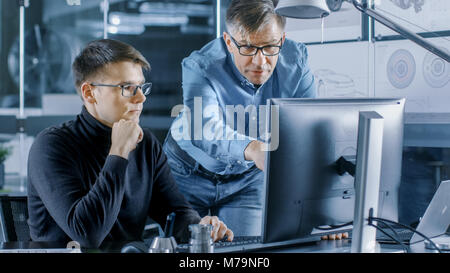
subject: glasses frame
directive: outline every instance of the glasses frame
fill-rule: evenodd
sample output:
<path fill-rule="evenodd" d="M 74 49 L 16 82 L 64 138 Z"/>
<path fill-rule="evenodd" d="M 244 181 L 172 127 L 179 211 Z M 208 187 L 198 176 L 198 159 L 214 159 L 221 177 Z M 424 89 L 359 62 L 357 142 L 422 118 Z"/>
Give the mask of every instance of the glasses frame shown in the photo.
<path fill-rule="evenodd" d="M 120 87 L 121 89 L 121 95 L 124 97 L 132 97 L 136 95 L 138 88 L 142 90 L 143 92 L 143 95 L 146 96 L 150 94 L 151 92 L 152 86 L 152 82 L 147 82 L 139 85 L 129 84 L 115 84 L 117 85 L 109 84 L 91 83 L 89 84 L 93 86 L 113 87 Z M 129 87 L 133 86 L 136 88 L 133 91 L 133 95 L 129 96 L 124 95 L 124 89 Z M 146 92 L 143 91 L 143 87 L 145 85 L 149 85 L 148 91 Z"/>
<path fill-rule="evenodd" d="M 282 48 L 283 44 L 279 45 L 268 45 L 260 47 L 251 45 L 242 45 L 238 44 L 236 40 L 230 35 L 229 35 L 231 39 L 238 49 L 239 54 L 243 56 L 255 56 L 258 52 L 260 49 L 264 56 L 275 56 L 279 54 Z M 275 54 L 265 54 L 263 49 L 268 47 L 278 47 L 279 49 L 279 51 Z M 241 48 L 243 47 L 249 47 L 256 48 L 256 50 L 254 54 L 245 54 L 241 53 Z M 277 43 L 283 42 L 282 41 L 282 39 L 284 38 L 280 38 L 280 39 Z"/>

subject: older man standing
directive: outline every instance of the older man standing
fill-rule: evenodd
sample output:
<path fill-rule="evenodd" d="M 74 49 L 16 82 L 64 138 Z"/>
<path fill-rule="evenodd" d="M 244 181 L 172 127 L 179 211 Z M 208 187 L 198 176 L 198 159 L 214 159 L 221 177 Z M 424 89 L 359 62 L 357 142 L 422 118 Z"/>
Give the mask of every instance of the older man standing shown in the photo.
<path fill-rule="evenodd" d="M 233 0 L 227 10 L 226 19 L 227 32 L 223 32 L 223 37 L 215 39 L 198 51 L 194 52 L 182 61 L 183 97 L 186 108 L 174 121 L 163 147 L 168 157 L 168 161 L 180 189 L 200 215 L 217 214 L 238 236 L 261 235 L 264 154 L 262 147 L 262 134 L 252 134 L 254 125 L 260 122 L 256 109 L 270 98 L 312 98 L 316 96 L 314 80 L 307 63 L 308 54 L 305 45 L 286 39 L 284 29 L 286 19 L 274 13 L 274 4 L 272 0 Z M 237 109 L 241 108 L 248 110 L 241 116 L 230 113 L 229 109 Z M 224 122 L 223 113 L 226 113 L 226 126 Z M 200 116 L 201 124 L 195 123 Z M 210 111 L 215 107 L 218 111 Z M 239 124 L 245 125 L 239 129 Z M 230 126 L 236 124 L 238 128 Z"/>

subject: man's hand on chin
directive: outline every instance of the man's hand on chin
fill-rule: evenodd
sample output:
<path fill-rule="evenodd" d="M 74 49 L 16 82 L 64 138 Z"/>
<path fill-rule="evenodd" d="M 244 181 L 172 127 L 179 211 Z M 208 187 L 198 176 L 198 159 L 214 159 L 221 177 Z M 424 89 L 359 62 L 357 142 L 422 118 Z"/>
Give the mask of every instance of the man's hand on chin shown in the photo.
<path fill-rule="evenodd" d="M 130 152 L 136 148 L 137 144 L 141 141 L 143 137 L 143 133 L 142 129 L 138 124 L 133 121 L 122 119 L 113 124 L 111 135 L 111 146 L 109 154 L 114 155 L 120 156 L 127 159 Z"/>

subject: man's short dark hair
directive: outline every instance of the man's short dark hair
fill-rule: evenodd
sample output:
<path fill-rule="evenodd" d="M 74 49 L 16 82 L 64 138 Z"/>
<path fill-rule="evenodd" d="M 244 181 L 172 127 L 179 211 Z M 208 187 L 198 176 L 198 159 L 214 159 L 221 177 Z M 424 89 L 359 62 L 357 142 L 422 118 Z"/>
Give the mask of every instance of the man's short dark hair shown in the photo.
<path fill-rule="evenodd" d="M 228 31 L 236 31 L 242 34 L 244 37 L 251 33 L 256 33 L 266 26 L 274 18 L 282 29 L 284 29 L 286 22 L 285 17 L 278 15 L 274 9 L 278 2 L 277 0 L 232 0 L 227 10 L 226 17 L 226 25 Z"/>
<path fill-rule="evenodd" d="M 82 83 L 95 74 L 106 65 L 111 63 L 115 63 L 123 61 L 131 61 L 140 64 L 144 70 L 150 70 L 150 65 L 144 56 L 140 52 L 130 45 L 120 41 L 109 39 L 102 39 L 100 40 L 96 40 L 89 43 L 87 45 L 75 59 L 72 65 L 73 74 L 77 91 L 81 95 L 80 87 Z"/>

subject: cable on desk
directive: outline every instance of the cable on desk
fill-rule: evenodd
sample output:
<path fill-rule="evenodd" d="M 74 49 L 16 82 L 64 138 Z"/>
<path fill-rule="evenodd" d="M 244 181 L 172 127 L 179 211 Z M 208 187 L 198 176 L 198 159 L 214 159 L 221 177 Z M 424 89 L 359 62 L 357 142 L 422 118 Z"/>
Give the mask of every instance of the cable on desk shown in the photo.
<path fill-rule="evenodd" d="M 409 253 L 409 248 L 402 242 L 393 236 L 392 236 L 386 232 L 381 228 L 376 225 L 372 224 L 374 223 L 369 223 L 369 226 L 375 227 L 378 230 L 391 239 L 402 246 L 402 247 L 406 253 Z M 391 226 L 390 228 L 392 229 Z"/>
<path fill-rule="evenodd" d="M 395 238 L 399 239 L 401 242 L 401 239 L 399 235 L 392 226 L 385 222 L 381 222 L 380 220 L 381 225 L 382 224 L 386 227 L 390 229 L 393 233 Z M 370 225 L 370 222 L 369 223 Z"/>
<path fill-rule="evenodd" d="M 400 226 L 404 228 L 408 229 L 422 237 L 426 240 L 430 242 L 436 250 L 440 253 L 442 253 L 442 252 L 438 246 L 429 238 L 425 235 L 413 228 L 403 224 L 397 222 L 382 218 L 373 217 L 369 217 L 369 222 L 373 220 L 374 220 L 378 222 L 385 222 Z"/>

